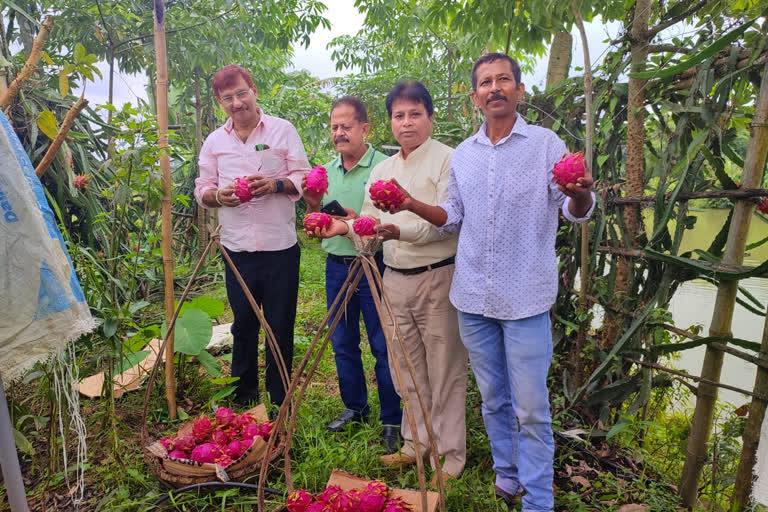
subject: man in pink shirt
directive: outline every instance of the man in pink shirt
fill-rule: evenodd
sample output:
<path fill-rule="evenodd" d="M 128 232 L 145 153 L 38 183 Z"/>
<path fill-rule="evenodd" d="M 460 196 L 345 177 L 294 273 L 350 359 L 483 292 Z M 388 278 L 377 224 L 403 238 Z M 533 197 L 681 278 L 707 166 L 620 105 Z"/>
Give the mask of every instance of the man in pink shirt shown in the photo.
<path fill-rule="evenodd" d="M 222 242 L 257 302 L 263 308 L 266 319 L 273 331 L 290 375 L 293 352 L 293 335 L 298 291 L 300 251 L 295 228 L 295 203 L 301 196 L 301 180 L 310 168 L 302 142 L 296 130 L 288 121 L 265 114 L 257 104 L 257 89 L 248 71 L 237 65 L 227 65 L 218 71 L 213 78 L 212 87 L 217 100 L 229 117 L 225 124 L 210 134 L 203 144 L 199 159 L 199 176 L 196 180 L 195 197 L 200 205 L 207 208 L 218 208 Z M 234 316 L 232 330 L 234 341 L 231 375 L 238 378 L 236 400 L 242 404 L 258 400 L 258 336 L 260 325 L 233 273 L 226 267 L 226 290 Z M 266 388 L 274 405 L 282 404 L 285 394 L 273 353 L 266 349 Z M 248 178 L 251 198 L 243 201 L 235 194 L 234 179 Z"/>

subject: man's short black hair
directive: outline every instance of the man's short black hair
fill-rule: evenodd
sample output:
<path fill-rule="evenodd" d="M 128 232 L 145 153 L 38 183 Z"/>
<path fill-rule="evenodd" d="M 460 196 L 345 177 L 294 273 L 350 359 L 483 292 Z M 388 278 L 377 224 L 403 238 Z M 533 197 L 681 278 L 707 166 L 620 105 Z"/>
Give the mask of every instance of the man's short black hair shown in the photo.
<path fill-rule="evenodd" d="M 347 105 L 352 107 L 355 112 L 354 118 L 361 123 L 368 123 L 367 110 L 363 102 L 358 98 L 354 96 L 344 96 L 337 99 L 333 102 L 331 109 L 331 114 L 339 105 Z"/>
<path fill-rule="evenodd" d="M 515 79 L 516 85 L 520 85 L 521 81 L 521 71 L 518 63 L 514 59 L 503 53 L 490 53 L 480 57 L 473 66 L 471 73 L 471 83 L 473 92 L 477 90 L 477 70 L 480 65 L 501 60 L 507 61 L 510 65 L 514 79 Z"/>
<path fill-rule="evenodd" d="M 420 81 L 411 80 L 398 83 L 391 90 L 387 96 L 385 102 L 388 115 L 391 119 L 392 113 L 392 105 L 396 99 L 407 100 L 423 104 L 429 117 L 434 113 L 432 99 L 430 94 L 424 85 Z"/>

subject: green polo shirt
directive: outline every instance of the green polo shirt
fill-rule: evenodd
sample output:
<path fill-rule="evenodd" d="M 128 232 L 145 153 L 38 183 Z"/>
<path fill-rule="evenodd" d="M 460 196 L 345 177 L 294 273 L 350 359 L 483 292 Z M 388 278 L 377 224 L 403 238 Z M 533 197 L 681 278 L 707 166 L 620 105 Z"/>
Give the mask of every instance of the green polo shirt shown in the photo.
<path fill-rule="evenodd" d="M 365 187 L 372 169 L 379 163 L 388 158 L 385 154 L 377 151 L 369 144 L 367 144 L 368 150 L 353 168 L 345 173 L 340 154 L 334 160 L 324 165 L 327 171 L 329 185 L 328 194 L 324 196 L 323 205 L 335 200 L 345 207 L 359 213 L 362 207 L 365 191 Z M 356 256 L 354 245 L 347 237 L 337 236 L 322 241 L 322 247 L 326 252 L 339 256 Z"/>

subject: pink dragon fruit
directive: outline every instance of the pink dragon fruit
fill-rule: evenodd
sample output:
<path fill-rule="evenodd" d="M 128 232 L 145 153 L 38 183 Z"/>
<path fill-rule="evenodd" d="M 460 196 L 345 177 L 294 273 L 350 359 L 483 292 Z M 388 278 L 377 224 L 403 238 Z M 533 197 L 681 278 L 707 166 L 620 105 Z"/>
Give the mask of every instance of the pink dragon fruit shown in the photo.
<path fill-rule="evenodd" d="M 233 426 L 240 432 L 246 426 L 250 424 L 256 423 L 256 419 L 251 415 L 247 413 L 243 413 L 236 416 Z"/>
<path fill-rule="evenodd" d="M 193 422 L 193 427 L 192 432 L 196 441 L 199 443 L 205 441 L 214 429 L 214 426 L 210 419 L 206 416 L 201 416 Z"/>
<path fill-rule="evenodd" d="M 306 512 L 310 504 L 312 504 L 314 500 L 313 496 L 305 490 L 298 489 L 291 493 L 287 498 L 286 505 L 288 512 Z"/>
<path fill-rule="evenodd" d="M 364 492 L 377 495 L 386 497 L 388 495 L 389 489 L 387 485 L 383 482 L 379 480 L 372 480 L 365 486 Z"/>
<path fill-rule="evenodd" d="M 197 446 L 193 449 L 189 456 L 190 459 L 202 463 L 215 463 L 221 452 L 221 448 L 211 443 L 205 443 Z"/>
<path fill-rule="evenodd" d="M 343 494 L 343 491 L 340 486 L 336 485 L 330 485 L 322 492 L 318 498 L 318 501 L 329 505 L 333 499 L 337 494 Z"/>
<path fill-rule="evenodd" d="M 248 186 L 251 182 L 245 177 L 240 178 L 235 178 L 234 182 L 235 186 L 235 195 L 240 199 L 241 203 L 249 202 L 253 197 L 250 190 Z"/>
<path fill-rule="evenodd" d="M 87 190 L 90 180 L 90 176 L 86 175 L 76 175 L 73 179 L 73 186 L 78 189 L 83 191 Z"/>
<path fill-rule="evenodd" d="M 407 503 L 400 498 L 396 497 L 388 500 L 385 504 L 381 512 L 406 512 L 413 511 L 413 508 Z"/>
<path fill-rule="evenodd" d="M 253 444 L 253 438 L 249 439 L 244 439 L 239 441 L 240 445 L 240 450 L 241 454 L 243 454 L 247 452 Z"/>
<path fill-rule="evenodd" d="M 305 510 L 305 512 L 329 512 L 330 510 L 324 503 L 320 502 L 314 502 L 309 505 Z"/>
<path fill-rule="evenodd" d="M 355 490 L 337 493 L 332 496 L 327 504 L 332 512 L 358 512 L 360 499 L 359 492 Z"/>
<path fill-rule="evenodd" d="M 230 436 L 223 430 L 216 430 L 210 434 L 210 442 L 218 446 L 223 447 L 227 445 L 230 440 Z"/>
<path fill-rule="evenodd" d="M 215 461 L 218 465 L 224 468 L 225 468 L 232 464 L 235 461 L 230 456 L 222 453 L 222 454 L 217 457 Z"/>
<path fill-rule="evenodd" d="M 177 450 L 173 450 L 168 453 L 168 457 L 174 459 L 186 459 L 187 455 L 184 451 L 176 449 Z"/>
<path fill-rule="evenodd" d="M 360 236 L 371 236 L 375 235 L 375 228 L 376 222 L 373 218 L 369 217 L 359 217 L 353 221 L 353 229 L 356 234 Z"/>
<path fill-rule="evenodd" d="M 378 202 L 387 209 L 399 207 L 401 205 L 405 198 L 401 190 L 394 184 L 390 181 L 384 180 L 379 180 L 371 185 L 369 189 L 369 194 L 371 199 Z"/>
<path fill-rule="evenodd" d="M 328 186 L 328 181 L 327 172 L 325 168 L 321 166 L 316 166 L 306 175 L 306 185 L 308 190 L 310 190 L 316 194 L 327 194 Z"/>
<path fill-rule="evenodd" d="M 173 448 L 173 443 L 174 441 L 172 437 L 163 437 L 158 441 L 166 450 L 170 452 Z"/>
<path fill-rule="evenodd" d="M 194 434 L 183 434 L 176 437 L 173 441 L 173 449 L 182 451 L 188 453 L 195 448 L 196 444 L 196 440 Z"/>
<path fill-rule="evenodd" d="M 317 212 L 307 214 L 304 218 L 303 223 L 305 230 L 314 232 L 317 228 L 321 229 L 328 228 L 331 226 L 333 218 L 328 214 Z"/>
<path fill-rule="evenodd" d="M 359 508 L 360 512 L 380 512 L 384 506 L 387 500 L 386 494 L 383 495 L 374 493 L 369 491 L 364 491 L 359 494 Z"/>
<path fill-rule="evenodd" d="M 242 436 L 242 440 L 250 440 L 252 441 L 255 437 L 259 436 L 259 432 L 260 432 L 258 424 L 252 424 L 247 426 L 243 429 Z"/>
<path fill-rule="evenodd" d="M 268 440 L 271 434 L 274 427 L 274 422 L 264 422 L 259 425 L 258 435 L 264 439 L 264 440 Z"/>
<path fill-rule="evenodd" d="M 216 422 L 219 427 L 226 427 L 231 425 L 236 419 L 236 414 L 230 409 L 221 407 L 216 410 L 215 414 L 215 418 Z"/>
<path fill-rule="evenodd" d="M 757 210 L 761 213 L 768 215 L 768 197 L 763 197 L 757 206 Z"/>
<path fill-rule="evenodd" d="M 234 460 L 238 459 L 244 452 L 243 446 L 242 446 L 240 441 L 236 440 L 231 441 L 224 447 L 223 452 Z"/>
<path fill-rule="evenodd" d="M 564 155 L 562 159 L 554 165 L 553 174 L 553 181 L 559 185 L 564 186 L 570 183 L 576 183 L 578 179 L 585 176 L 586 168 L 582 152 L 578 152 L 570 155 Z"/>

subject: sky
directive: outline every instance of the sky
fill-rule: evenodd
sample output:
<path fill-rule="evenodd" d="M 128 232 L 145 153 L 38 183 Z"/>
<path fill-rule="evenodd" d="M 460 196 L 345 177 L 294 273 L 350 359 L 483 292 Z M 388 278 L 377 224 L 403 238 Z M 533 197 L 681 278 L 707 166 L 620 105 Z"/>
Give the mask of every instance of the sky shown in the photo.
<path fill-rule="evenodd" d="M 335 37 L 346 34 L 355 35 L 361 27 L 365 17 L 354 6 L 354 0 L 326 0 L 327 10 L 325 14 L 331 24 L 331 29 L 319 29 L 311 37 L 310 47 L 296 46 L 293 64 L 294 69 L 306 69 L 319 78 L 328 78 L 350 73 L 350 70 L 336 71 L 334 63 L 331 59 L 331 51 L 325 47 Z M 586 25 L 591 59 L 595 63 L 600 62 L 608 47 L 607 41 L 615 38 L 623 31 L 619 22 L 604 24 L 599 18 Z M 137 97 L 146 98 L 146 78 L 142 76 L 116 73 L 115 84 L 115 104 L 120 105 L 125 102 L 135 102 Z M 107 66 L 101 62 L 101 69 L 105 79 L 87 85 L 87 97 L 92 105 L 105 103 L 108 97 L 107 74 Z M 546 56 L 540 59 L 532 73 L 523 73 L 522 80 L 528 91 L 532 90 L 532 86 L 543 87 L 546 76 L 547 60 Z M 573 52 L 571 74 L 580 74 L 574 67 L 583 67 L 583 50 L 578 31 L 574 28 Z"/>

